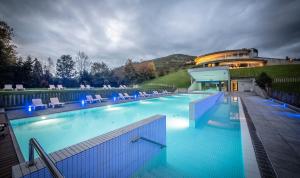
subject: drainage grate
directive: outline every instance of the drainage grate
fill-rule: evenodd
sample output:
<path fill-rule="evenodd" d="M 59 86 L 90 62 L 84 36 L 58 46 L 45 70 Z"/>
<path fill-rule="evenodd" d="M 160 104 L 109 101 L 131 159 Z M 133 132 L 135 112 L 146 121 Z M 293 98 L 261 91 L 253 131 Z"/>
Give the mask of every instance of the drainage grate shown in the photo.
<path fill-rule="evenodd" d="M 270 161 L 262 143 L 260 139 L 257 134 L 255 127 L 244 103 L 241 99 L 243 107 L 249 131 L 253 145 L 258 165 L 260 172 L 262 178 L 275 178 L 277 177 L 275 172 Z"/>

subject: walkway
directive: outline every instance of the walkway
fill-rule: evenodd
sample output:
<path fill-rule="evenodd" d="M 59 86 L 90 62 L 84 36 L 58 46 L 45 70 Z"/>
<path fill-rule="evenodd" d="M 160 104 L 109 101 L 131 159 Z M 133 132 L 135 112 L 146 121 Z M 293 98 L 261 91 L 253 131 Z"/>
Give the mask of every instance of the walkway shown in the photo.
<path fill-rule="evenodd" d="M 12 141 L 11 137 L 9 133 L 8 127 L 5 127 L 6 131 L 5 131 L 7 135 L 3 137 L 4 136 L 0 136 L 0 177 L 3 178 L 10 178 L 12 175 L 11 167 L 18 164 L 19 163 Z M 3 112 L 5 111 L 1 110 L 3 111 L 0 111 L 0 123 L 7 123 L 6 120 L 5 114 Z"/>
<path fill-rule="evenodd" d="M 279 178 L 284 178 L 288 177 L 291 178 L 300 176 L 300 114 L 281 105 L 257 96 L 250 95 L 245 93 L 239 93 L 238 95 L 242 98 L 250 116 L 255 127 L 256 131 L 262 142 L 264 147 L 276 173 Z"/>

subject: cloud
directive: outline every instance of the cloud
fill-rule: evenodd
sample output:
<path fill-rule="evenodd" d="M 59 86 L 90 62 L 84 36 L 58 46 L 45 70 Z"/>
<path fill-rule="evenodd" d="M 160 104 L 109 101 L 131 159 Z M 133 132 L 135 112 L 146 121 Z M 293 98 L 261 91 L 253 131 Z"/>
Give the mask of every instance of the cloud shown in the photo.
<path fill-rule="evenodd" d="M 232 0 L 226 1 L 216 0 L 212 1 L 198 0 L 181 1 L 177 0 L 166 0 L 162 1 L 156 0 L 149 1 L 137 0 L 104 0 L 100 1 L 94 0 L 83 1 L 33 0 L 24 1 L 12 0 L 1 0 L 0 5 L 0 17 L 16 30 L 14 40 L 18 47 L 17 52 L 22 56 L 31 55 L 44 59 L 50 56 L 55 59 L 64 54 L 70 54 L 74 56 L 78 51 L 84 51 L 94 60 L 104 61 L 112 67 L 123 65 L 128 57 L 135 60 L 155 58 L 175 53 L 181 53 L 193 55 L 198 55 L 219 50 L 257 47 L 261 56 L 272 57 L 284 57 L 288 55 L 294 57 L 299 57 L 300 41 L 300 2 L 296 0 L 289 0 L 285 1 L 275 0 L 256 1 L 250 0 L 236 1 Z"/>

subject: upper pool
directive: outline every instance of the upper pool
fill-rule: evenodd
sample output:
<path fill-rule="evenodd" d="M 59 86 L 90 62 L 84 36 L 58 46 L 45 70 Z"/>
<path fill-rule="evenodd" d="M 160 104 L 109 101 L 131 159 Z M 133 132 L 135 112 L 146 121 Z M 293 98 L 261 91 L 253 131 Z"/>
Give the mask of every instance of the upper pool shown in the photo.
<path fill-rule="evenodd" d="M 237 120 L 239 111 L 238 103 L 228 98 L 226 98 L 215 105 L 196 123 L 196 127 L 189 126 L 189 102 L 198 99 L 206 97 L 208 95 L 200 94 L 182 94 L 132 102 L 101 107 L 35 117 L 13 120 L 10 121 L 18 143 L 25 160 L 28 160 L 28 143 L 30 138 L 35 137 L 43 147 L 47 153 L 53 152 L 89 139 L 116 129 L 156 114 L 162 114 L 167 116 L 167 147 L 158 154 L 133 176 L 141 177 L 149 175 L 163 177 L 173 174 L 173 177 L 244 177 L 244 170 L 240 124 Z"/>

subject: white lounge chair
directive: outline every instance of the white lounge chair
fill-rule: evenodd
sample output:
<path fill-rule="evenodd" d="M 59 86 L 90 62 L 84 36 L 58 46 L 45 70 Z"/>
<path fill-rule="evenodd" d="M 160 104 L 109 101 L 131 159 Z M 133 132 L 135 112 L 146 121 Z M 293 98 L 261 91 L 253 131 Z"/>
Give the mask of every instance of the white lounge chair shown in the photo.
<path fill-rule="evenodd" d="M 49 85 L 49 88 L 47 89 L 51 90 L 55 90 L 56 89 L 55 85 Z"/>
<path fill-rule="evenodd" d="M 86 89 L 91 89 L 92 87 L 90 85 L 86 85 Z"/>
<path fill-rule="evenodd" d="M 152 95 L 145 92 L 141 92 L 146 96 L 150 96 Z"/>
<path fill-rule="evenodd" d="M 139 96 L 142 97 L 146 97 L 146 95 L 145 95 L 141 92 L 139 92 Z"/>
<path fill-rule="evenodd" d="M 107 89 L 109 88 L 105 85 L 103 85 L 103 89 Z"/>
<path fill-rule="evenodd" d="M 121 84 L 119 87 L 120 89 L 124 89 L 124 88 Z"/>
<path fill-rule="evenodd" d="M 16 88 L 14 89 L 19 90 L 25 90 L 25 89 L 22 84 L 16 84 Z"/>
<path fill-rule="evenodd" d="M 42 103 L 42 100 L 40 99 L 32 99 L 32 105 L 31 105 L 35 111 L 37 107 L 40 107 L 47 108 L 47 105 Z"/>
<path fill-rule="evenodd" d="M 11 84 L 5 84 L 3 90 L 13 90 L 13 88 Z"/>
<path fill-rule="evenodd" d="M 126 99 L 122 93 L 117 94 L 120 96 L 117 98 L 125 100 Z"/>
<path fill-rule="evenodd" d="M 113 88 L 109 85 L 107 85 L 109 89 L 111 89 Z"/>
<path fill-rule="evenodd" d="M 61 102 L 60 102 L 58 98 L 56 97 L 54 98 L 50 98 L 50 99 L 49 107 L 53 107 L 54 108 L 56 106 L 61 106 L 61 107 L 65 104 Z"/>
<path fill-rule="evenodd" d="M 80 85 L 80 89 L 84 90 L 85 89 L 87 88 L 83 85 Z"/>
<path fill-rule="evenodd" d="M 108 100 L 108 98 L 102 98 L 101 95 L 95 95 L 96 100 L 97 99 L 99 99 L 100 103 L 102 101 Z"/>
<path fill-rule="evenodd" d="M 125 85 L 123 85 L 123 88 L 129 88 Z"/>
<path fill-rule="evenodd" d="M 65 88 L 60 84 L 58 85 L 57 86 L 58 91 L 59 90 L 63 90 Z"/>
<path fill-rule="evenodd" d="M 98 102 L 96 101 L 102 102 L 100 100 L 96 98 L 95 100 L 91 95 L 87 95 L 86 97 L 86 101 L 87 103 L 90 102 L 88 103 Z"/>
<path fill-rule="evenodd" d="M 124 93 L 124 97 L 127 98 L 133 98 L 135 97 L 128 94 L 129 93 Z"/>

